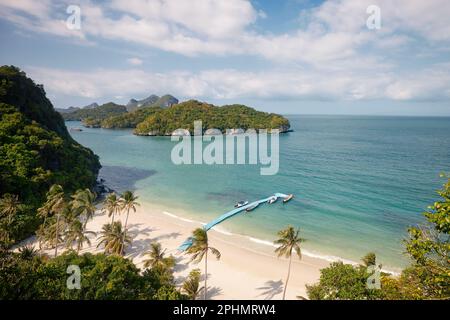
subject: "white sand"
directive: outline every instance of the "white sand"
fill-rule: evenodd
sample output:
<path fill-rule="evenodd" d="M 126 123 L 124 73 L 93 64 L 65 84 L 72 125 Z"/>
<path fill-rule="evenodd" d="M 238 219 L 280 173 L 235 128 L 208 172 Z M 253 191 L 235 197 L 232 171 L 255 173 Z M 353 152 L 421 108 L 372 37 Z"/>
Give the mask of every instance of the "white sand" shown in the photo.
<path fill-rule="evenodd" d="M 288 260 L 282 258 L 278 259 L 273 252 L 274 248 L 266 245 L 252 242 L 246 237 L 228 234 L 212 230 L 208 232 L 210 245 L 216 248 L 221 252 L 222 256 L 218 262 L 210 253 L 208 259 L 208 282 L 209 298 L 214 299 L 281 299 L 288 266 Z M 142 268 L 143 253 L 149 250 L 151 241 L 159 241 L 168 254 L 173 254 L 177 260 L 177 265 L 174 273 L 177 284 L 181 284 L 191 269 L 198 268 L 204 272 L 204 263 L 197 264 L 189 263 L 189 257 L 182 253 L 178 253 L 177 248 L 192 232 L 196 228 L 202 225 L 198 223 L 164 214 L 164 208 L 146 204 L 139 206 L 137 213 L 130 213 L 128 224 L 128 231 L 133 240 L 132 245 L 126 249 L 126 257 L 132 259 L 137 266 Z M 305 284 L 311 284 L 317 282 L 320 274 L 319 270 L 327 266 L 330 262 L 320 259 L 303 256 L 301 262 L 297 257 L 293 257 L 291 273 L 286 295 L 286 299 L 294 299 L 298 296 L 306 297 L 306 291 Z M 87 229 L 98 233 L 106 222 L 110 222 L 110 218 L 98 212 L 95 216 L 87 225 Z M 79 252 L 103 252 L 102 248 L 97 248 L 97 237 L 92 237 L 91 247 L 86 247 Z M 117 218 L 125 223 L 125 213 Z M 47 250 L 48 255 L 53 255 L 53 250 Z M 35 238 L 28 241 L 35 242 Z"/>

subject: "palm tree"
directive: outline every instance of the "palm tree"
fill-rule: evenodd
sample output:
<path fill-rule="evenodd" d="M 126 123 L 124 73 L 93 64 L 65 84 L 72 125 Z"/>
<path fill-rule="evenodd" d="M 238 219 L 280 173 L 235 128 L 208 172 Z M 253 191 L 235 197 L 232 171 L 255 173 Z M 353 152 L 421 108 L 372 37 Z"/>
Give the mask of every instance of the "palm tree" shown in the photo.
<path fill-rule="evenodd" d="M 17 195 L 5 194 L 0 199 L 0 217 L 5 219 L 1 222 L 0 231 L 0 241 L 5 248 L 12 244 L 14 241 L 11 236 L 12 234 L 11 229 L 12 223 L 13 223 L 18 212 L 22 210 L 22 206 Z"/>
<path fill-rule="evenodd" d="M 111 224 L 115 223 L 114 222 L 115 214 L 116 214 L 120 213 L 121 207 L 120 199 L 118 198 L 116 193 L 110 193 L 106 198 L 105 197 L 104 206 L 102 210 L 103 212 L 108 214 L 108 217 L 112 217 Z"/>
<path fill-rule="evenodd" d="M 120 200 L 121 204 L 121 208 L 127 212 L 123 236 L 123 242 L 125 242 L 126 233 L 127 229 L 127 224 L 130 210 L 133 210 L 133 212 L 136 212 L 136 206 L 140 206 L 138 205 L 140 204 L 135 201 L 139 198 L 131 191 L 125 191 Z M 122 245 L 122 249 L 123 251 L 123 247 Z M 121 252 L 122 256 L 123 252 Z"/>
<path fill-rule="evenodd" d="M 0 217 L 3 217 L 7 219 L 7 224 L 10 226 L 14 218 L 22 206 L 17 195 L 7 194 L 2 195 L 4 196 L 0 199 Z"/>
<path fill-rule="evenodd" d="M 168 270 L 172 269 L 175 265 L 175 260 L 173 256 L 171 254 L 169 257 L 165 257 L 165 248 L 163 251 L 161 244 L 157 242 L 153 242 L 149 251 L 144 254 L 150 257 L 144 261 L 144 267 L 147 268 L 149 267 L 154 268 L 168 269 Z"/>
<path fill-rule="evenodd" d="M 203 287 L 200 287 L 199 282 L 200 284 L 200 270 L 198 269 L 193 269 L 189 274 L 187 279 L 184 282 L 182 286 L 183 291 L 188 295 L 191 300 L 196 300 L 196 299 Z"/>
<path fill-rule="evenodd" d="M 192 241 L 192 245 L 186 252 L 187 254 L 191 254 L 192 256 L 190 261 L 194 261 L 195 263 L 199 263 L 205 256 L 205 276 L 204 295 L 204 299 L 207 300 L 207 280 L 208 274 L 207 269 L 208 251 L 211 250 L 211 251 L 218 261 L 221 256 L 220 252 L 215 248 L 209 246 L 207 233 L 208 232 L 201 228 L 198 228 L 193 231 Z"/>
<path fill-rule="evenodd" d="M 96 209 L 94 202 L 96 198 L 96 194 L 92 192 L 87 188 L 84 190 L 77 190 L 75 194 L 72 197 L 71 205 L 74 212 L 76 216 L 84 216 L 84 229 L 88 221 L 92 218 L 95 213 Z"/>
<path fill-rule="evenodd" d="M 90 247 L 91 243 L 90 240 L 88 236 L 89 235 L 96 235 L 96 233 L 91 231 L 87 231 L 84 226 L 82 222 L 77 219 L 76 219 L 74 220 L 73 220 L 69 227 L 69 228 L 66 232 L 66 247 L 69 248 L 72 246 L 73 242 L 75 242 L 77 247 L 77 254 L 83 247 L 84 243 L 87 243 Z"/>
<path fill-rule="evenodd" d="M 104 245 L 105 249 L 105 253 L 108 253 L 122 255 L 123 253 L 123 249 L 125 245 L 131 243 L 130 237 L 125 235 L 125 233 L 122 228 L 122 225 L 120 221 L 116 221 L 114 224 L 105 224 L 102 228 L 100 239 L 100 241 L 97 246 L 98 247 Z"/>
<path fill-rule="evenodd" d="M 68 211 L 68 206 L 65 195 L 63 189 L 61 185 L 52 185 L 50 189 L 47 193 L 47 200 L 42 207 L 38 209 L 39 213 L 45 217 L 51 214 L 56 215 L 56 224 L 54 228 L 55 252 L 55 257 L 57 256 L 58 244 L 60 241 L 60 220 L 62 215 Z"/>
<path fill-rule="evenodd" d="M 296 232 L 292 226 L 288 226 L 287 228 L 278 232 L 278 235 L 280 238 L 274 241 L 274 244 L 279 246 L 275 250 L 279 257 L 284 256 L 289 259 L 289 264 L 288 271 L 283 293 L 283 300 L 285 300 L 285 296 L 288 283 L 290 275 L 291 264 L 292 258 L 292 252 L 294 249 L 300 260 L 301 258 L 301 252 L 300 243 L 304 242 L 304 239 L 300 238 L 299 235 L 300 230 L 297 228 Z"/>

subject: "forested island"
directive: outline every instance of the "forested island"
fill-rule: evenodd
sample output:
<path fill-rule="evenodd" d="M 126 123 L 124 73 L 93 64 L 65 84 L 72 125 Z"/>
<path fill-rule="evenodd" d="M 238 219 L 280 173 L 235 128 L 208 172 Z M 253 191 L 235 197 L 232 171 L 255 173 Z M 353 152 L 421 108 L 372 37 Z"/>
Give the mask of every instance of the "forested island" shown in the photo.
<path fill-rule="evenodd" d="M 136 106 L 137 101 L 132 99 L 127 106 L 118 105 L 111 102 L 103 105 L 90 108 L 84 108 L 61 113 L 66 121 L 75 120 L 82 121 L 85 126 L 90 127 L 114 129 L 125 128 L 134 128 L 135 135 L 162 136 L 171 135 L 174 130 L 181 129 L 193 130 L 194 121 L 201 120 L 203 124 L 203 131 L 214 128 L 221 130 L 224 134 L 227 129 L 278 129 L 282 132 L 287 132 L 290 128 L 289 120 L 282 116 L 277 114 L 258 111 L 248 106 L 236 104 L 232 105 L 216 106 L 208 103 L 192 100 L 174 104 L 167 103 L 171 96 L 166 95 L 154 102 L 150 99 L 153 95 L 143 100 L 144 106 Z"/>

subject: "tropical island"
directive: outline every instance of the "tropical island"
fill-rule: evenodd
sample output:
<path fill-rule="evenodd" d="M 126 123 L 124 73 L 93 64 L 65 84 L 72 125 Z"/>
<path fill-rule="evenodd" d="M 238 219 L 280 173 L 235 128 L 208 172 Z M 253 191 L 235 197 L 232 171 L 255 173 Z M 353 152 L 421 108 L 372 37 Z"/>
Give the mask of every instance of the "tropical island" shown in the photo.
<path fill-rule="evenodd" d="M 190 100 L 179 103 L 172 95 L 166 95 L 160 98 L 152 94 L 150 97 L 139 101 L 132 99 L 125 107 L 111 102 L 100 106 L 93 104 L 83 108 L 72 109 L 68 112 L 58 109 L 66 121 L 76 120 L 81 121 L 87 127 L 114 129 L 127 128 L 134 128 L 135 135 L 154 136 L 167 136 L 177 129 L 184 129 L 192 131 L 195 120 L 201 120 L 203 124 L 203 131 L 210 129 L 218 129 L 224 133 L 228 129 L 269 129 L 278 129 L 282 133 L 289 131 L 290 127 L 289 119 L 277 114 L 258 111 L 248 106 L 235 104 L 231 105 L 217 106 L 195 100 Z"/>
<path fill-rule="evenodd" d="M 450 295 L 450 263 L 448 259 L 450 243 L 450 176 L 438 193 L 439 198 L 424 214 L 425 219 L 421 225 L 409 227 L 404 246 L 411 262 L 399 275 L 381 272 L 379 282 L 367 287 L 377 263 L 375 254 L 367 253 L 359 264 L 350 264 L 340 261 L 330 262 L 302 255 L 304 239 L 299 229 L 288 226 L 278 232 L 272 247 L 262 254 L 230 242 L 229 236 L 213 230 L 207 232 L 197 221 L 179 221 L 155 207 L 144 204 L 133 191 L 111 192 L 100 198 L 95 186 L 100 165 L 98 157 L 91 151 L 73 140 L 69 134 L 62 118 L 54 109 L 42 85 L 37 85 L 16 67 L 2 66 L 0 73 L 0 299 L 179 299 L 207 299 L 215 297 L 269 299 L 279 296 L 290 299 L 396 299 L 448 299 Z M 83 276 L 78 288 L 67 288 L 68 267 L 72 265 L 79 266 Z M 191 236 L 192 245 L 183 256 L 176 253 L 180 238 Z M 205 112 L 225 112 L 212 106 L 190 102 L 193 112 L 198 108 Z M 144 130 L 154 130 L 154 120 L 145 125 Z M 215 279 L 215 287 L 208 286 L 210 279 Z M 175 105 L 165 110 L 181 111 Z M 211 122 L 220 129 L 220 122 Z M 222 294 L 222 288 L 230 291 Z"/>

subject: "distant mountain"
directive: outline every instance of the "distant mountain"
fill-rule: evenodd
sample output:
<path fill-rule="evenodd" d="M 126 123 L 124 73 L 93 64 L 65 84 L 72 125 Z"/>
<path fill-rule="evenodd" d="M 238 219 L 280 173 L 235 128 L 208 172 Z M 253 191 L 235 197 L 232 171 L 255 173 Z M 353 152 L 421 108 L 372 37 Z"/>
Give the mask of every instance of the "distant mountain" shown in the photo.
<path fill-rule="evenodd" d="M 92 103 L 84 107 L 81 108 L 83 109 L 93 109 L 99 107 L 98 103 L 94 102 L 95 103 Z"/>
<path fill-rule="evenodd" d="M 158 101 L 159 97 L 157 95 L 153 95 L 153 94 L 148 97 L 144 99 L 140 100 L 132 99 L 128 102 L 126 106 L 128 111 L 133 111 L 137 109 L 138 108 L 149 106 L 153 104 Z"/>
<path fill-rule="evenodd" d="M 168 94 L 166 94 L 158 99 L 153 105 L 153 106 L 157 106 L 162 108 L 166 108 L 179 103 L 179 100 L 173 96 Z"/>
<path fill-rule="evenodd" d="M 80 108 L 71 106 L 72 107 L 66 108 L 55 108 L 55 110 L 61 114 L 64 113 L 68 113 L 73 112 L 79 110 L 80 110 Z"/>
<path fill-rule="evenodd" d="M 122 114 L 127 112 L 126 106 L 116 104 L 111 102 L 99 106 L 95 103 L 83 108 L 76 108 L 71 112 L 65 112 L 61 114 L 66 121 L 78 121 L 89 122 L 90 125 L 93 125 L 92 120 L 99 122 L 104 119 L 111 116 Z M 94 106 L 97 105 L 97 107 Z"/>
<path fill-rule="evenodd" d="M 75 107 L 71 106 L 68 108 L 55 108 L 55 110 L 61 114 L 65 113 L 69 113 L 77 111 L 83 109 L 93 109 L 99 107 L 98 103 L 95 102 L 83 107 Z"/>
<path fill-rule="evenodd" d="M 140 100 L 132 99 L 128 102 L 126 106 L 128 111 L 130 112 L 135 110 L 139 108 L 150 107 L 157 107 L 166 108 L 178 103 L 180 101 L 171 95 L 168 94 L 161 97 L 153 94 L 148 97 L 144 99 Z"/>

